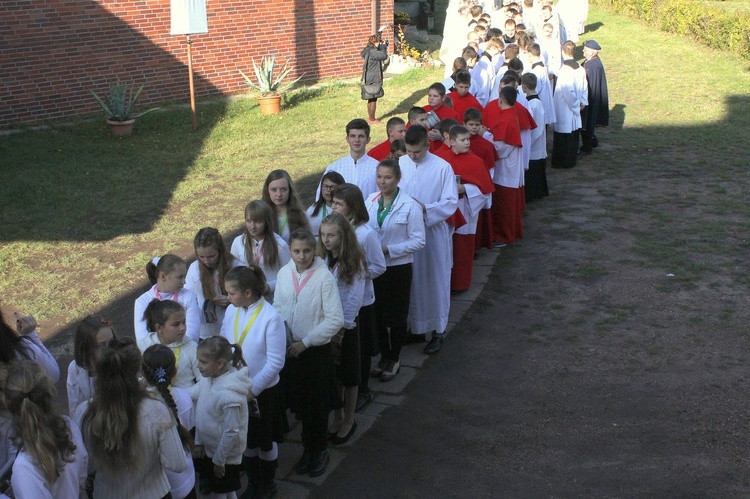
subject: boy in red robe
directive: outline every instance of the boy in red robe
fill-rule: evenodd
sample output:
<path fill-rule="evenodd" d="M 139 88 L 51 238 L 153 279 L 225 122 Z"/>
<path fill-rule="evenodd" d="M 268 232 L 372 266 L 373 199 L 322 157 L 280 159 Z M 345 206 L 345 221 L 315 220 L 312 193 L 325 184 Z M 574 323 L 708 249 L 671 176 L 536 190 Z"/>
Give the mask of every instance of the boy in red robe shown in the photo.
<path fill-rule="evenodd" d="M 495 189 L 488 171 L 483 161 L 470 151 L 470 132 L 465 126 L 455 125 L 450 128 L 445 148 L 441 150 L 441 157 L 447 161 L 453 169 L 458 186 L 459 198 L 458 207 L 467 223 L 455 230 L 452 237 L 453 247 L 453 266 L 451 276 L 451 292 L 455 294 L 466 290 L 470 287 L 472 274 L 475 248 L 475 237 L 479 213 L 491 200 L 492 193 Z"/>
<path fill-rule="evenodd" d="M 406 125 L 403 119 L 396 117 L 392 117 L 387 121 L 386 128 L 388 139 L 372 148 L 367 154 L 378 161 L 382 161 L 388 157 L 391 153 L 391 144 L 396 140 L 403 140 L 406 132 Z"/>
<path fill-rule="evenodd" d="M 444 84 L 437 82 L 431 85 L 428 90 L 428 105 L 422 108 L 429 114 L 431 112 L 436 115 L 439 121 L 450 118 L 458 121 L 456 111 L 444 105 L 446 90 Z M 433 142 L 429 151 L 433 152 L 438 148 L 440 144 L 434 145 L 434 142 L 443 140 L 440 133 L 437 129 L 429 127 L 433 126 L 429 115 L 427 120 L 428 132 L 428 139 Z"/>
<path fill-rule="evenodd" d="M 471 135 L 470 142 L 470 150 L 484 161 L 486 167 L 489 173 L 494 167 L 496 162 L 499 158 L 494 146 L 492 143 L 483 137 L 482 115 L 477 109 L 468 109 L 464 115 L 464 122 Z M 479 218 L 477 224 L 475 243 L 475 249 L 485 248 L 490 249 L 494 248 L 492 219 L 491 212 L 491 202 L 490 206 L 480 211 Z"/>
<path fill-rule="evenodd" d="M 483 107 L 476 98 L 476 97 L 469 92 L 472 80 L 469 72 L 465 70 L 456 72 L 455 77 L 455 90 L 447 95 L 447 98 L 451 98 L 453 102 L 453 108 L 459 116 L 456 118 L 462 125 L 465 112 L 469 109 L 476 109 L 482 111 Z"/>
<path fill-rule="evenodd" d="M 492 201 L 493 239 L 497 248 L 514 242 L 523 235 L 523 222 L 520 208 L 523 197 L 523 183 L 524 169 L 522 163 L 522 146 L 519 121 L 517 114 L 513 107 L 516 102 L 517 91 L 509 86 L 500 89 L 500 98 L 485 109 L 484 118 L 489 131 L 484 137 L 492 141 L 499 156 L 493 171 L 493 182 L 495 186 Z"/>

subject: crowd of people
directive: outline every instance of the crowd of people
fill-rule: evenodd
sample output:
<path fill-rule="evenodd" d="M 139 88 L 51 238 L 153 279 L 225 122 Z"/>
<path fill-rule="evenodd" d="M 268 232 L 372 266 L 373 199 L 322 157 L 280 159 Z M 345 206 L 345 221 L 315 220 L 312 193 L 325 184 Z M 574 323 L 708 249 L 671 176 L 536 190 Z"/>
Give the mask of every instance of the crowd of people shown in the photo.
<path fill-rule="evenodd" d="M 597 147 L 596 126 L 606 124 L 608 107 L 604 72 L 595 40 L 583 43 L 584 65 L 574 61 L 575 41 L 584 25 L 555 12 L 562 6 L 528 0 L 522 5 L 510 3 L 488 15 L 480 5 L 463 3 L 448 12 L 444 50 L 453 60 L 447 79 L 427 88 L 428 106 L 411 108 L 405 119 L 395 116 L 387 120 L 385 140 L 372 147 L 369 120 L 355 118 L 344 127 L 348 153 L 325 168 L 312 203 L 305 211 L 288 171 L 269 172 L 259 197 L 244 206 L 244 229 L 229 246 L 216 228 L 202 227 L 193 240 L 196 259 L 189 265 L 177 255 L 165 254 L 145 264 L 152 286 L 134 301 L 134 338 L 118 334 L 112 322 L 91 316 L 81 320 L 74 337 L 74 359 L 67 369 L 68 416 L 61 416 L 53 405 L 53 386 L 61 374 L 55 360 L 37 337 L 34 318 L 17 316 L 15 329 L 3 321 L 0 330 L 0 432 L 0 488 L 10 497 L 176 498 L 197 497 L 197 490 L 212 497 L 275 497 L 279 444 L 289 430 L 288 413 L 301 422 L 303 451 L 294 468 L 298 474 L 323 475 L 329 462 L 327 446 L 347 443 L 358 428 L 355 414 L 370 402 L 370 379 L 386 383 L 398 376 L 403 345 L 422 342 L 427 355 L 440 352 L 446 337 L 451 296 L 469 289 L 476 252 L 512 244 L 523 237 L 523 214 L 527 202 L 547 196 L 547 126 L 554 131 L 551 166 L 572 167 L 579 155 Z M 370 39 L 371 50 L 382 50 L 378 36 Z M 241 473 L 247 474 L 248 487 L 242 492 Z M 584 140 L 578 152 L 579 129 Z"/>

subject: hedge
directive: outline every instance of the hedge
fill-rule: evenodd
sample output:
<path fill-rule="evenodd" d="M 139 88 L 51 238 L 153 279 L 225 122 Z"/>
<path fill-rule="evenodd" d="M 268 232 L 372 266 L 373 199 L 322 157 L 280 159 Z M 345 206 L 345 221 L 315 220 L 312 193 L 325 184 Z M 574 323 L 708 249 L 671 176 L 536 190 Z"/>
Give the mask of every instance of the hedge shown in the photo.
<path fill-rule="evenodd" d="M 608 8 L 617 13 L 621 13 L 638 18 L 664 31 L 684 35 L 705 45 L 735 54 L 750 60 L 750 15 L 742 12 L 734 13 L 689 0 L 593 0 L 592 3 Z"/>

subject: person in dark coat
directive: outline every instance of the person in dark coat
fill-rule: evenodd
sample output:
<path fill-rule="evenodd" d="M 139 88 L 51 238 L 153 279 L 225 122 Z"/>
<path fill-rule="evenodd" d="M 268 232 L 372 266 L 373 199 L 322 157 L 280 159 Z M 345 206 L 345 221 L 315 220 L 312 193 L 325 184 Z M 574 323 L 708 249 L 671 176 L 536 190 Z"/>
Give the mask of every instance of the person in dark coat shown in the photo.
<path fill-rule="evenodd" d="M 377 99 L 384 95 L 383 86 L 383 62 L 388 59 L 387 49 L 388 45 L 387 41 L 381 42 L 381 31 L 369 37 L 368 44 L 361 52 L 361 56 L 364 60 L 362 80 L 361 99 L 367 100 L 368 120 L 371 124 L 378 124 L 381 122 L 375 118 Z"/>
<path fill-rule="evenodd" d="M 589 40 L 584 43 L 583 54 L 586 60 L 583 65 L 586 71 L 588 86 L 588 106 L 582 110 L 582 122 L 583 128 L 581 132 L 582 142 L 581 153 L 590 154 L 593 148 L 599 146 L 595 133 L 597 126 L 609 126 L 609 109 L 607 83 L 603 65 L 598 55 L 601 47 L 595 40 Z"/>

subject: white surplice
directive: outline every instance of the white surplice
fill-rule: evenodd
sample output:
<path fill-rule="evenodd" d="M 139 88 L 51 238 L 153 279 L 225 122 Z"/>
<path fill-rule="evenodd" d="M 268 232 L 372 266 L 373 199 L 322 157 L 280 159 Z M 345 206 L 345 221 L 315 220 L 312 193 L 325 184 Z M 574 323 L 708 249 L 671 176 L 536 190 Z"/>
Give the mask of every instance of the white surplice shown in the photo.
<path fill-rule="evenodd" d="M 401 157 L 399 162 L 402 172 L 402 176 L 399 186 L 404 192 L 425 205 L 426 211 L 424 215 L 426 243 L 424 248 L 414 254 L 413 273 L 408 323 L 412 334 L 423 334 L 434 330 L 439 334 L 444 332 L 447 326 L 450 307 L 450 279 L 452 264 L 452 236 L 453 228 L 446 223 L 446 219 L 453 215 L 457 209 L 458 195 L 454 173 L 448 162 L 428 152 L 417 165 L 406 155 Z"/>

